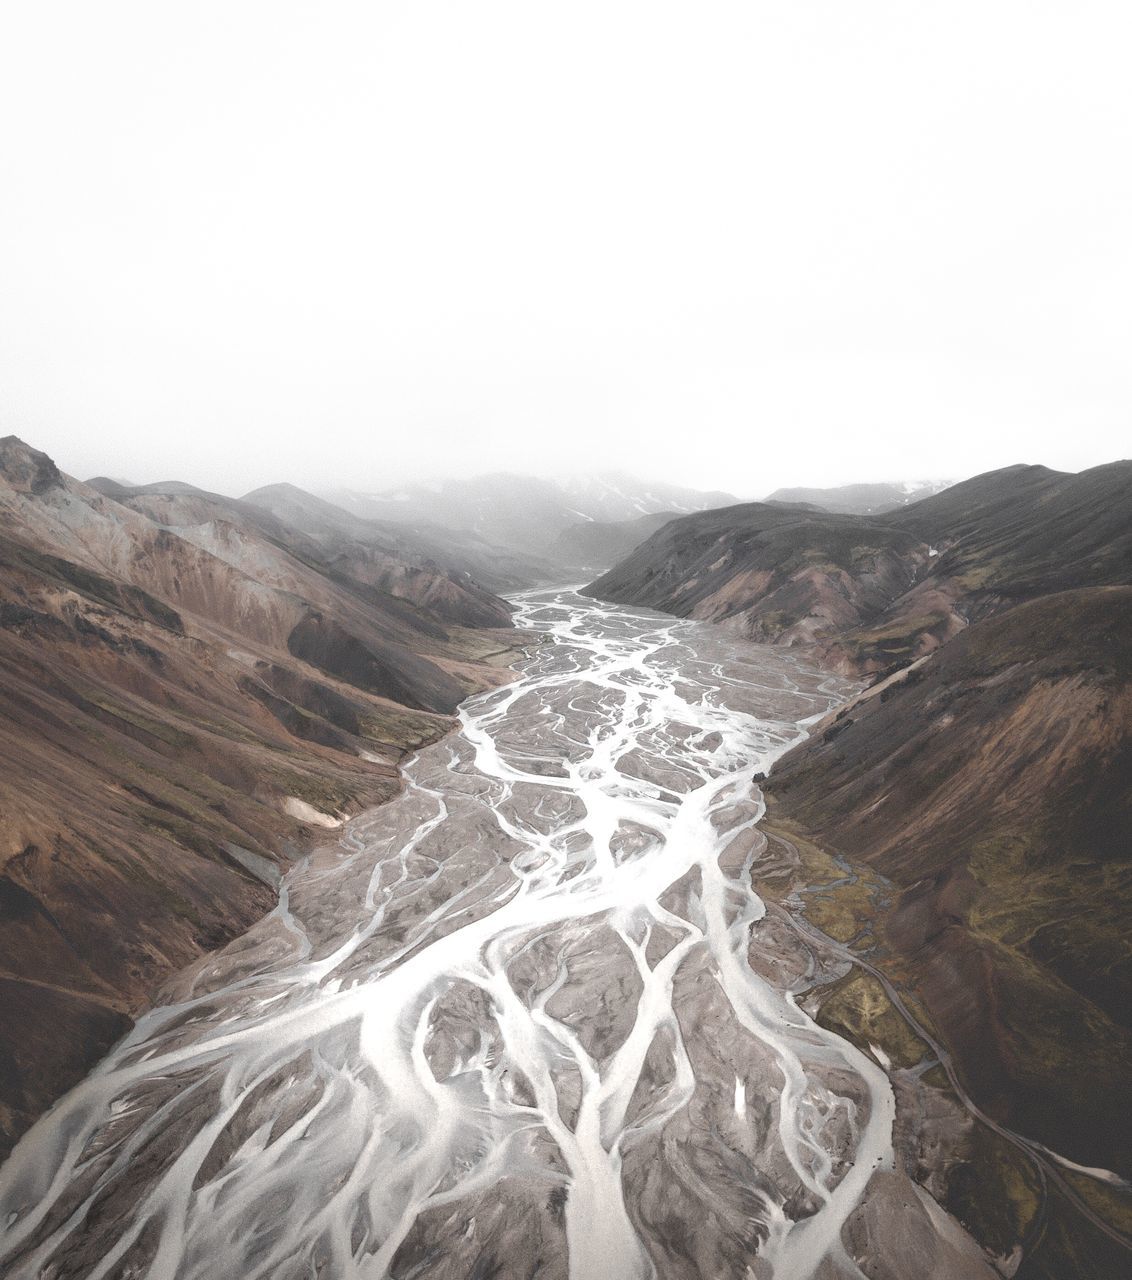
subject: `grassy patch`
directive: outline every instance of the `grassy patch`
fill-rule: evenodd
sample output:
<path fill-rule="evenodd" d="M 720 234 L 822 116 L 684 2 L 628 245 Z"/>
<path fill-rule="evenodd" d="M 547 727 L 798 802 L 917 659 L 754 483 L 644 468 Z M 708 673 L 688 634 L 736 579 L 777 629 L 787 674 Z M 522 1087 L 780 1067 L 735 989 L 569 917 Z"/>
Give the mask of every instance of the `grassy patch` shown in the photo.
<path fill-rule="evenodd" d="M 397 753 L 415 750 L 442 737 L 449 724 L 439 716 L 415 712 L 408 709 L 391 706 L 361 717 L 360 736 L 379 746 L 390 747 Z"/>
<path fill-rule="evenodd" d="M 786 824 L 777 822 L 763 824 L 766 832 L 784 837 L 797 851 L 800 861 L 798 892 L 806 920 L 831 938 L 844 943 L 854 942 L 858 947 L 870 945 L 876 941 L 876 924 L 887 898 L 887 885 L 881 877 L 867 867 L 846 868 L 827 852 L 799 835 Z M 780 899 L 784 891 L 770 888 L 768 895 Z"/>
<path fill-rule="evenodd" d="M 819 1024 L 848 1040 L 867 1053 L 871 1044 L 878 1046 L 896 1067 L 914 1067 L 930 1054 L 930 1049 L 915 1033 L 891 1002 L 881 983 L 870 974 L 856 970 L 829 989 L 829 993 L 821 1005 L 817 1018 Z"/>
<path fill-rule="evenodd" d="M 1061 1167 L 1060 1173 L 1073 1190 L 1098 1216 L 1124 1234 L 1132 1238 L 1132 1189 L 1114 1186 Z"/>
<path fill-rule="evenodd" d="M 167 721 L 147 716 L 133 708 L 104 696 L 92 695 L 89 701 L 105 713 L 154 737 L 170 746 L 182 751 L 193 749 L 197 746 L 192 736 Z"/>

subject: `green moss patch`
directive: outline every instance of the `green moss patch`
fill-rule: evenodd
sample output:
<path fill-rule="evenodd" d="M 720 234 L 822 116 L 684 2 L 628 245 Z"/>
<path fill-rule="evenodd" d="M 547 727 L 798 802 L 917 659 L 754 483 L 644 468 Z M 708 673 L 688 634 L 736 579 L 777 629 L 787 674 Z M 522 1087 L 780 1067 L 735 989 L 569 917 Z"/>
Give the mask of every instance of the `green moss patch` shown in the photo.
<path fill-rule="evenodd" d="M 890 1000 L 882 984 L 874 976 L 855 969 L 851 974 L 833 986 L 821 1006 L 817 1018 L 819 1024 L 848 1040 L 867 1053 L 873 1045 L 880 1047 L 895 1067 L 913 1067 L 931 1053 L 929 1046 L 917 1036 Z"/>

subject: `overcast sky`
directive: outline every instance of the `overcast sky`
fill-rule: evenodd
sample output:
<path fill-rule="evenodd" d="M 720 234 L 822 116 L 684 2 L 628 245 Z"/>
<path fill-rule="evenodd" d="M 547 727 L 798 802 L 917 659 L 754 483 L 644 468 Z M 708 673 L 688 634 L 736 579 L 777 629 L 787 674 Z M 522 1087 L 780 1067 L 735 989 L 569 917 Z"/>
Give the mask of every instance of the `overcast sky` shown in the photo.
<path fill-rule="evenodd" d="M 746 0 L 397 3 L 28 3 L 5 5 L 0 34 L 0 426 L 49 451 L 66 471 L 146 481 L 180 477 L 233 493 L 277 479 L 372 488 L 414 477 L 502 468 L 547 473 L 612 468 L 754 496 L 783 484 L 962 475 L 1020 460 L 1075 470 L 1132 453 L 1132 4 L 1039 0 Z"/>

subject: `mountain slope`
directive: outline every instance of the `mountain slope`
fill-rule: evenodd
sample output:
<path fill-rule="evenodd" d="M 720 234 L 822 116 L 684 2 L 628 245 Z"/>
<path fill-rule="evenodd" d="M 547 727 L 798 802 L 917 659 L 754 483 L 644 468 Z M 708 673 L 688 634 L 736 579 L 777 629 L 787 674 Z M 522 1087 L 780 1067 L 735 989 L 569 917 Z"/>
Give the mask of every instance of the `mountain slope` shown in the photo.
<path fill-rule="evenodd" d="M 321 501 L 296 489 L 297 497 L 280 514 L 263 505 L 196 491 L 188 495 L 171 486 L 153 485 L 114 495 L 117 501 L 231 564 L 284 589 L 318 595 L 327 578 L 380 608 L 391 608 L 391 599 L 407 602 L 444 625 L 489 627 L 509 625 L 508 607 L 467 575 L 450 570 L 424 554 L 411 537 L 383 538 L 368 529 L 358 538 L 342 532 L 331 516 L 312 521 L 316 534 L 294 524 L 291 515 L 301 516 Z M 310 499 L 310 507 L 296 499 Z"/>
<path fill-rule="evenodd" d="M 1126 581 L 1132 561 L 1132 461 L 1119 461 L 1071 475 L 1039 467 L 1014 467 L 971 480 L 888 517 L 893 526 L 929 537 L 942 554 L 932 570 L 937 576 L 958 579 L 970 591 L 1000 592 L 1018 599 L 1087 582 L 1108 583 Z"/>
<path fill-rule="evenodd" d="M 1051 594 L 979 623 L 885 687 L 868 691 L 778 763 L 768 785 L 771 822 L 855 864 L 866 863 L 895 883 L 897 895 L 882 924 L 891 956 L 947 1041 L 976 1100 L 996 1118 L 1084 1165 L 1132 1175 L 1132 1120 L 1110 1101 L 1132 1089 L 1132 945 L 1126 931 L 1132 908 L 1132 592 L 1128 586 Z"/>
<path fill-rule="evenodd" d="M 460 585 L 481 585 L 491 591 L 515 591 L 552 578 L 554 569 L 524 546 L 513 548 L 497 545 L 471 530 L 447 528 L 423 518 L 404 521 L 365 517 L 288 484 L 275 484 L 252 491 L 241 502 L 272 514 L 292 528 L 304 532 L 330 562 L 346 561 L 362 578 L 380 570 L 386 556 L 425 569 L 441 567 Z"/>
<path fill-rule="evenodd" d="M 824 660 L 849 673 L 887 673 L 935 648 L 973 621 L 1028 598 L 1077 585 L 1105 585 L 1132 582 L 1132 463 L 1122 462 L 1072 475 L 1037 467 L 1012 467 L 977 477 L 899 511 L 865 518 L 757 503 L 674 520 L 586 589 L 594 596 L 727 623 L 747 636 L 772 643 L 813 643 Z"/>
<path fill-rule="evenodd" d="M 644 482 L 621 471 L 569 477 L 558 484 L 575 509 L 582 511 L 588 519 L 610 523 L 618 523 L 664 512 L 681 515 L 735 504 L 734 495 L 721 491 L 704 491 L 685 486 L 654 482 Z"/>
<path fill-rule="evenodd" d="M 563 531 L 546 553 L 557 564 L 583 571 L 610 567 L 626 557 L 640 544 L 678 515 L 674 512 L 659 512 L 627 520 L 608 522 L 595 520 L 572 524 Z"/>
<path fill-rule="evenodd" d="M 680 616 L 723 622 L 754 639 L 784 643 L 812 642 L 864 624 L 880 614 L 909 589 L 929 559 L 929 547 L 915 534 L 872 520 L 757 502 L 673 520 L 636 549 L 628 557 L 585 589 L 587 593 L 601 598 L 651 607 Z"/>
<path fill-rule="evenodd" d="M 107 496 L 62 474 L 45 455 L 10 437 L 0 441 L 0 951 L 0 1151 L 122 1031 L 168 973 L 234 936 L 270 909 L 280 869 L 324 827 L 397 791 L 399 756 L 444 732 L 461 697 L 500 680 L 499 670 L 476 659 L 515 644 L 508 631 L 453 628 L 433 612 L 332 571 L 294 530 L 257 523 L 225 501 L 187 486 L 158 486 L 160 494 Z M 504 603 L 470 588 L 466 596 L 495 624 L 510 620 Z M 154 520 L 191 520 L 177 529 Z"/>

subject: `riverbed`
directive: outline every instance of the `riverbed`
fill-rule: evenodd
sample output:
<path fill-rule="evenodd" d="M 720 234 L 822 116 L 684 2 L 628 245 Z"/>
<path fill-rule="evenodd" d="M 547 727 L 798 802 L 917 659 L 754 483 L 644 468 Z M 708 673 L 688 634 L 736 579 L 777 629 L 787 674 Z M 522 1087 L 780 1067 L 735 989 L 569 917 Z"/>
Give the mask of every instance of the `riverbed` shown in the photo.
<path fill-rule="evenodd" d="M 784 650 L 753 646 L 713 628 L 551 590 L 518 597 L 517 623 L 537 640 L 512 683 L 466 702 L 457 732 L 422 752 L 408 765 L 403 795 L 360 818 L 286 877 L 277 909 L 240 940 L 186 972 L 105 1061 L 27 1134 L 0 1173 L 0 1261 L 9 1277 L 263 1278 L 516 1277 L 609 1280 L 905 1276 L 926 1265 L 939 1277 L 991 1275 L 974 1243 L 899 1169 L 893 1146 L 894 1094 L 878 1061 L 811 1020 L 798 1005 L 807 990 L 836 976 L 840 958 L 776 926 L 757 890 L 763 806 L 756 781 L 853 687 Z"/>

